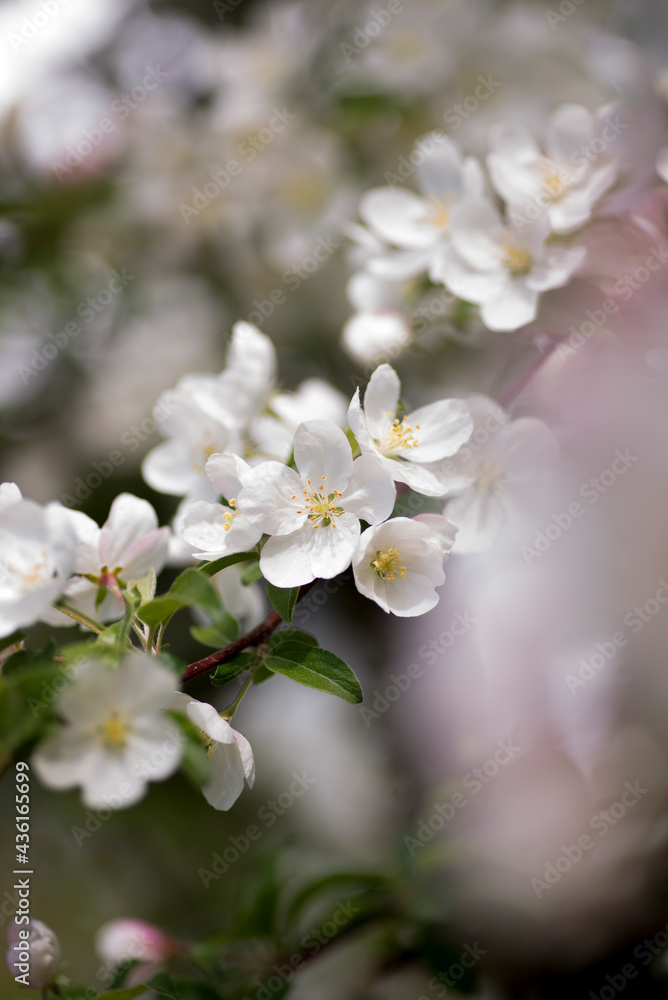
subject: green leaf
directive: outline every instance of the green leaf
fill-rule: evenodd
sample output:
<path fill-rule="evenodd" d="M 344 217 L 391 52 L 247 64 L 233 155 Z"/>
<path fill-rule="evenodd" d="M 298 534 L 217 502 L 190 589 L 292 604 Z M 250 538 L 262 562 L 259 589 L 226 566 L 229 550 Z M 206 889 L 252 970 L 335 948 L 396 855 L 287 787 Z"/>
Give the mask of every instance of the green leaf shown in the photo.
<path fill-rule="evenodd" d="M 288 640 L 275 646 L 264 659 L 265 666 L 273 672 L 282 674 L 304 685 L 338 696 L 351 703 L 358 704 L 363 700 L 363 694 L 358 680 L 351 668 L 342 660 L 334 654 L 323 649 L 292 640 Z"/>
<path fill-rule="evenodd" d="M 176 984 L 171 976 L 166 973 L 160 973 L 154 977 L 144 986 L 144 990 L 150 988 L 160 996 L 166 997 L 170 1000 L 182 1000 Z"/>
<path fill-rule="evenodd" d="M 297 641 L 307 645 L 318 646 L 318 640 L 313 636 L 305 632 L 295 629 L 287 629 L 274 632 L 265 642 L 272 650 L 276 645 L 289 640 Z"/>
<path fill-rule="evenodd" d="M 134 998 L 146 993 L 147 987 L 143 985 L 130 988 L 115 990 L 111 990 L 99 995 L 95 1000 L 132 1000 Z"/>
<path fill-rule="evenodd" d="M 241 580 L 243 586 L 249 586 L 253 583 L 262 578 L 263 575 L 258 562 L 255 562 L 248 566 L 248 568 L 242 573 Z"/>
<path fill-rule="evenodd" d="M 211 583 L 207 575 L 192 567 L 187 569 L 176 578 L 169 591 L 169 596 L 173 598 L 182 598 L 186 604 L 196 606 L 209 615 L 213 617 L 220 614 L 222 605 L 219 592 Z"/>
<path fill-rule="evenodd" d="M 301 887 L 290 902 L 286 917 L 290 921 L 294 921 L 303 911 L 310 904 L 319 897 L 324 896 L 335 890 L 340 894 L 341 890 L 347 887 L 352 891 L 360 891 L 372 888 L 387 888 L 389 883 L 386 877 L 370 873 L 356 872 L 337 872 L 324 875 Z"/>
<path fill-rule="evenodd" d="M 239 637 L 239 624 L 232 616 L 224 612 L 216 619 L 215 624 L 204 626 L 193 626 L 190 630 L 192 636 L 199 642 L 217 649 L 224 647 Z"/>
<path fill-rule="evenodd" d="M 294 610 L 299 594 L 300 588 L 297 587 L 285 589 L 276 587 L 269 583 L 267 587 L 268 596 L 274 608 L 285 622 L 289 624 L 291 623 Z"/>
<path fill-rule="evenodd" d="M 175 580 L 168 593 L 149 602 L 140 609 L 139 618 L 152 628 L 161 623 L 166 624 L 177 611 L 188 606 L 197 606 L 213 619 L 224 614 L 220 595 L 205 573 L 195 568 L 188 568 Z"/>
<path fill-rule="evenodd" d="M 249 650 L 243 650 L 225 663 L 219 664 L 210 679 L 214 685 L 223 685 L 234 679 L 255 665 L 257 661 L 257 654 Z"/>
<path fill-rule="evenodd" d="M 213 576 L 224 569 L 232 565 L 242 562 L 257 561 L 259 558 L 259 552 L 255 550 L 254 551 L 237 553 L 222 557 L 211 562 L 202 562 L 195 568 L 209 577 Z"/>
<path fill-rule="evenodd" d="M 274 673 L 268 669 L 263 662 L 256 670 L 253 676 L 253 684 L 258 685 L 270 679 L 274 676 Z"/>
<path fill-rule="evenodd" d="M 435 498 L 424 496 L 410 490 L 398 495 L 394 507 L 391 517 L 414 517 L 419 514 L 431 513 L 442 514 L 443 510 L 443 501 Z"/>
<path fill-rule="evenodd" d="M 141 597 L 141 601 L 145 603 L 152 600 L 155 596 L 157 581 L 155 570 L 152 566 L 147 573 L 141 578 L 128 584 L 128 589 L 136 587 L 139 592 Z"/>
<path fill-rule="evenodd" d="M 129 635 L 135 612 L 141 601 L 140 592 L 136 587 L 131 590 L 127 590 L 123 593 L 125 604 L 123 617 L 104 630 L 95 640 L 94 647 L 110 650 L 120 656 L 127 648 Z"/>

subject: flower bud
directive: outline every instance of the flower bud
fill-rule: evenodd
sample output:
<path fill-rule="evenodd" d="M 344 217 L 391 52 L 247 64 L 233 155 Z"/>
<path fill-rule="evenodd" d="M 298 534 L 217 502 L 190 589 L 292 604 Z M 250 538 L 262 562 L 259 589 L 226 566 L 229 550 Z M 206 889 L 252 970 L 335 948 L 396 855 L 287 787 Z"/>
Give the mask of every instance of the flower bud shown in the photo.
<path fill-rule="evenodd" d="M 60 960 L 61 952 L 59 942 L 54 932 L 40 920 L 32 920 L 27 924 L 19 926 L 13 919 L 8 930 L 8 943 L 7 962 L 10 973 L 17 981 L 33 989 L 42 989 L 53 982 Z"/>
<path fill-rule="evenodd" d="M 103 960 L 114 965 L 133 960 L 145 963 L 163 962 L 180 950 L 178 942 L 156 927 L 141 921 L 128 919 L 111 921 L 99 929 L 96 938 L 96 951 Z"/>

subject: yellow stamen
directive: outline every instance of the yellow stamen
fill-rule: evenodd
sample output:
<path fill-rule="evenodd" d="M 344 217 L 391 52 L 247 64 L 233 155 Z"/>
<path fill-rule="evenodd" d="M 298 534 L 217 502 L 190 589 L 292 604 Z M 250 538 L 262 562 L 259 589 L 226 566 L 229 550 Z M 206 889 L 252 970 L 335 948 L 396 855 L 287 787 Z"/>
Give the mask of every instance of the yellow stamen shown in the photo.
<path fill-rule="evenodd" d="M 113 712 L 100 724 L 98 736 L 99 741 L 104 748 L 114 751 L 121 751 L 126 745 L 130 728 L 126 721 L 120 716 L 118 712 Z"/>
<path fill-rule="evenodd" d="M 389 581 L 395 581 L 397 573 L 402 579 L 406 577 L 407 567 L 400 564 L 400 553 L 398 549 L 391 548 L 384 551 L 378 550 L 376 553 L 376 557 L 370 564 L 380 578 Z"/>

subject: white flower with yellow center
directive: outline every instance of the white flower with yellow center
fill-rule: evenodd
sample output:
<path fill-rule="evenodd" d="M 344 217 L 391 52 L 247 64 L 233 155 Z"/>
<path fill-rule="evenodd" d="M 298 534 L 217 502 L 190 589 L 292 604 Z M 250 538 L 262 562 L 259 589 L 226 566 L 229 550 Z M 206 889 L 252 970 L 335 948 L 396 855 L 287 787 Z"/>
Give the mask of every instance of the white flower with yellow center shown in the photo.
<path fill-rule="evenodd" d="M 471 198 L 482 197 L 485 187 L 484 177 L 478 161 L 471 157 L 464 158 L 458 145 L 444 135 L 435 133 L 424 137 L 417 143 L 420 159 L 415 172 L 421 196 L 404 188 L 385 187 L 374 189 L 365 194 L 360 203 L 360 216 L 375 235 L 392 249 L 367 261 L 367 269 L 378 276 L 393 280 L 401 280 L 428 271 L 438 248 L 448 239 L 454 209 Z"/>
<path fill-rule="evenodd" d="M 520 540 L 527 524 L 527 514 L 533 495 L 535 482 L 545 476 L 555 464 L 559 450 L 557 441 L 547 425 L 538 419 L 527 417 L 511 420 L 497 403 L 485 396 L 476 394 L 466 398 L 474 423 L 474 430 L 470 440 L 453 459 L 443 465 L 443 470 L 449 475 L 448 498 L 443 512 L 459 529 L 453 551 L 457 553 L 476 553 L 489 550 L 502 532 Z"/>
<path fill-rule="evenodd" d="M 401 384 L 397 374 L 389 364 L 383 364 L 374 371 L 366 389 L 363 409 L 357 391 L 350 404 L 348 420 L 363 454 L 376 456 L 395 481 L 401 482 L 426 495 L 440 496 L 444 493 L 446 484 L 442 476 L 433 467 L 435 463 L 455 454 L 470 436 L 473 425 L 465 403 L 459 400 L 442 400 L 423 407 L 407 415 L 397 416 Z"/>
<path fill-rule="evenodd" d="M 262 530 L 246 517 L 237 500 L 244 483 L 253 477 L 253 470 L 238 455 L 213 455 L 206 464 L 207 477 L 220 495 L 226 499 L 226 505 L 198 501 L 187 507 L 177 521 L 175 529 L 197 559 L 211 560 L 237 552 L 247 551 L 253 548 L 262 537 Z"/>
<path fill-rule="evenodd" d="M 178 693 L 173 703 L 174 709 L 184 714 L 200 731 L 207 748 L 211 763 L 211 775 L 202 790 L 207 802 L 217 810 L 228 811 L 243 791 L 245 781 L 252 788 L 255 778 L 255 766 L 251 745 L 245 737 L 232 728 L 229 722 L 220 715 L 212 705 L 198 701 L 183 693 Z"/>
<path fill-rule="evenodd" d="M 85 805 L 91 808 L 126 808 L 141 800 L 149 781 L 165 780 L 178 768 L 182 754 L 182 739 L 179 728 L 164 712 L 172 703 L 175 692 L 175 679 L 173 673 L 154 659 L 139 653 L 131 653 L 114 669 L 98 661 L 90 661 L 58 700 L 57 708 L 66 723 L 60 731 L 40 744 L 33 755 L 32 764 L 41 781 L 50 788 L 65 789 L 80 785 Z"/>
<path fill-rule="evenodd" d="M 528 204 L 545 208 L 553 232 L 566 234 L 590 220 L 595 203 L 611 188 L 617 179 L 619 154 L 615 146 L 627 124 L 620 123 L 611 106 L 604 106 L 594 116 L 583 106 L 567 104 L 559 107 L 549 119 L 543 152 L 527 129 L 516 123 L 503 123 L 491 128 L 488 167 L 494 188 L 509 205 L 523 210 Z"/>
<path fill-rule="evenodd" d="M 490 330 L 511 331 L 532 322 L 537 316 L 540 293 L 565 286 L 579 268 L 586 254 L 585 247 L 569 247 L 548 243 L 550 224 L 546 214 L 536 209 L 537 217 L 521 226 L 505 225 L 492 201 L 481 199 L 466 204 L 459 209 L 452 223 L 450 245 L 444 250 L 438 263 L 433 270 L 433 279 L 441 281 L 458 298 L 480 305 L 482 320 Z"/>
<path fill-rule="evenodd" d="M 412 617 L 426 613 L 438 603 L 439 597 L 435 590 L 445 582 L 443 566 L 455 540 L 457 529 L 447 518 L 439 515 L 423 515 L 414 519 L 399 517 L 369 528 L 362 534 L 353 562 L 355 581 L 359 591 L 379 605 L 384 611 L 403 617 Z"/>
<path fill-rule="evenodd" d="M 391 477 L 376 459 L 368 455 L 353 460 L 350 444 L 340 427 L 326 421 L 315 420 L 303 423 L 297 429 L 294 440 L 294 457 L 298 472 L 276 462 L 267 462 L 253 469 L 252 478 L 244 483 L 238 499 L 241 509 L 262 531 L 271 535 L 262 549 L 260 568 L 268 581 L 279 587 L 293 587 L 308 583 L 317 578 L 329 579 L 344 571 L 350 564 L 360 533 L 360 519 L 375 524 L 388 517 L 393 508 L 396 492 Z"/>
<path fill-rule="evenodd" d="M 33 624 L 63 590 L 74 565 L 76 538 L 67 518 L 67 511 L 55 503 L 44 507 L 22 499 L 16 484 L 3 484 L 0 493 L 0 637 L 11 635 L 16 629 Z"/>

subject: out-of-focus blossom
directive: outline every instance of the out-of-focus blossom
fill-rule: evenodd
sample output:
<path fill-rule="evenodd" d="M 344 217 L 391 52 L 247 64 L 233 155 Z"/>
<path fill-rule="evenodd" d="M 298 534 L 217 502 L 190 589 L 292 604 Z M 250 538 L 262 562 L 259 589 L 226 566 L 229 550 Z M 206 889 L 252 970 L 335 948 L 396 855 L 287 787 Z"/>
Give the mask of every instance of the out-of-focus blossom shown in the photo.
<path fill-rule="evenodd" d="M 604 106 L 594 116 L 583 106 L 569 104 L 560 106 L 551 116 L 547 127 L 544 154 L 528 130 L 518 123 L 504 123 L 493 127 L 490 134 L 489 172 L 495 188 L 511 207 L 520 208 L 535 205 L 545 208 L 553 232 L 565 233 L 577 228 L 589 220 L 595 205 L 617 180 L 619 157 L 615 144 L 628 126 L 620 121 L 613 106 Z"/>
<path fill-rule="evenodd" d="M 66 723 L 58 733 L 39 744 L 32 758 L 32 765 L 42 782 L 48 787 L 61 790 L 80 785 L 85 805 L 91 808 L 126 809 L 144 797 L 148 781 L 161 781 L 173 774 L 180 764 L 182 745 L 178 726 L 163 713 L 174 699 L 175 679 L 173 673 L 154 659 L 138 653 L 127 654 L 118 667 L 113 669 L 98 661 L 90 661 L 82 667 L 79 675 L 58 699 L 57 707 Z"/>
<path fill-rule="evenodd" d="M 482 197 L 485 186 L 482 170 L 477 160 L 471 157 L 464 157 L 459 147 L 444 134 L 435 133 L 421 140 L 422 159 L 415 169 L 417 182 L 422 195 L 400 188 L 389 187 L 374 189 L 365 194 L 360 203 L 360 215 L 375 235 L 396 250 L 368 260 L 367 268 L 381 277 L 399 279 L 408 278 L 429 270 L 439 247 L 447 240 L 454 208 L 470 199 Z"/>
<path fill-rule="evenodd" d="M 10 973 L 15 980 L 23 985 L 35 990 L 42 990 L 54 981 L 60 963 L 61 955 L 60 943 L 55 933 L 44 922 L 30 918 L 27 922 L 18 923 L 13 919 L 9 926 L 7 936 L 8 943 L 7 962 Z"/>
<path fill-rule="evenodd" d="M 522 509 L 522 492 L 525 485 L 544 476 L 554 466 L 558 453 L 557 439 L 542 421 L 530 417 L 511 420 L 498 404 L 481 394 L 465 398 L 475 426 L 470 441 L 447 463 L 448 493 L 453 497 L 446 502 L 444 513 L 459 529 L 452 551 L 460 553 L 483 552 L 490 548 L 503 531 L 521 538 L 526 524 L 526 508 Z"/>
<path fill-rule="evenodd" d="M 501 331 L 514 330 L 531 322 L 536 318 L 541 293 L 567 284 L 584 260 L 586 252 L 583 247 L 566 247 L 549 243 L 550 228 L 547 215 L 537 209 L 535 219 L 520 226 L 516 224 L 505 225 L 492 201 L 479 200 L 460 207 L 453 220 L 450 246 L 443 251 L 435 273 L 448 289 L 460 298 L 481 305 L 481 317 L 489 329 Z"/>
<path fill-rule="evenodd" d="M 55 503 L 42 507 L 30 501 L 23 500 L 15 484 L 3 484 L 0 514 L 0 637 L 9 635 L 19 627 L 34 624 L 64 589 L 75 560 L 76 538 L 68 519 L 68 512 Z"/>

